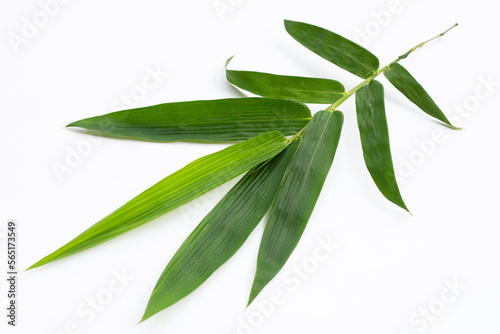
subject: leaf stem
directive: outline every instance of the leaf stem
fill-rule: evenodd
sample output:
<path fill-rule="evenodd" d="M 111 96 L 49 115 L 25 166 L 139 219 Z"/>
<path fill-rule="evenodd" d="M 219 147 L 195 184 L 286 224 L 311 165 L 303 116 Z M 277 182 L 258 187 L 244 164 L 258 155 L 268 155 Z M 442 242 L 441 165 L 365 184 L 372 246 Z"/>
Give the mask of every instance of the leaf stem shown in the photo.
<path fill-rule="evenodd" d="M 455 24 L 443 32 L 437 35 L 432 38 L 417 45 L 410 49 L 409 51 L 402 55 L 398 57 L 398 59 L 393 62 L 393 63 L 406 58 L 406 57 L 417 49 L 430 42 L 433 40 L 438 38 L 444 35 L 449 31 L 455 27 L 458 26 L 458 23 L 455 23 Z"/>
<path fill-rule="evenodd" d="M 350 90 L 344 93 L 344 95 L 330 106 L 326 109 L 332 111 L 337 109 L 341 104 L 365 85 L 382 73 L 389 69 L 392 64 L 396 63 L 405 58 L 419 48 L 431 41 L 440 37 L 444 35 L 459 24 L 457 23 L 440 34 L 439 34 L 432 38 L 418 44 L 392 62 L 376 71 L 369 77 L 356 86 Z"/>
<path fill-rule="evenodd" d="M 302 135 L 307 127 L 307 125 L 305 126 L 294 135 L 288 139 L 288 143 L 290 144 L 296 139 Z"/>

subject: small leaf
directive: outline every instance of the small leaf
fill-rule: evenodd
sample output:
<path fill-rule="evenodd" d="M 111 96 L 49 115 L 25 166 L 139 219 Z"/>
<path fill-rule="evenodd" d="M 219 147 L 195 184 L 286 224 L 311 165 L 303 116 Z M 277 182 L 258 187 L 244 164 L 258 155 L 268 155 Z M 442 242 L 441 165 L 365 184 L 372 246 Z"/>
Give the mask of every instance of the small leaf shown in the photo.
<path fill-rule="evenodd" d="M 358 127 L 360 132 L 361 141 L 365 163 L 370 174 L 376 185 L 383 195 L 390 201 L 407 211 L 408 210 L 401 196 L 396 179 L 391 154 L 387 121 L 386 118 L 384 102 L 384 87 L 378 82 L 373 80 L 358 91 L 355 98 Z"/>
<path fill-rule="evenodd" d="M 285 20 L 285 27 L 287 31 L 294 39 L 313 52 L 336 65 L 360 77 L 365 79 L 371 76 L 379 67 L 379 61 L 377 57 L 361 46 L 341 36 L 330 31 L 317 26 L 299 22 Z"/>
<path fill-rule="evenodd" d="M 234 255 L 257 225 L 268 210 L 275 197 L 284 175 L 300 143 L 300 138 L 270 161 L 262 165 L 255 167 L 246 174 L 200 223 L 178 250 L 169 263 L 159 279 L 153 291 L 144 315 L 141 321 L 172 305 L 189 294 L 197 288 L 218 268 Z"/>
<path fill-rule="evenodd" d="M 342 97 L 345 90 L 342 84 L 338 81 L 326 79 L 291 76 L 278 75 L 259 72 L 243 71 L 228 70 L 227 67 L 232 58 L 231 56 L 226 63 L 226 77 L 229 82 L 238 87 L 260 96 L 271 98 L 287 99 L 304 103 L 319 103 L 330 104 Z"/>
<path fill-rule="evenodd" d="M 220 151 L 198 159 L 176 172 L 168 176 L 89 228 L 74 239 L 51 254 L 45 257 L 33 265 L 29 269 L 35 268 L 56 260 L 92 247 L 118 236 L 186 203 L 257 165 L 275 156 L 287 146 L 288 141 L 282 134 L 273 130 L 243 142 L 228 147 Z"/>
<path fill-rule="evenodd" d="M 401 65 L 397 63 L 394 63 L 390 65 L 389 69 L 384 72 L 385 77 L 391 82 L 391 84 L 407 97 L 412 102 L 416 105 L 423 111 L 429 115 L 443 122 L 454 129 L 459 129 L 451 124 L 451 123 L 429 95 L 410 73 Z"/>
<path fill-rule="evenodd" d="M 261 243 L 257 263 L 257 269 L 249 300 L 249 305 L 260 292 L 279 271 L 284 265 L 295 248 L 301 237 L 314 208 L 332 163 L 339 140 L 343 121 L 343 114 L 339 111 L 332 111 L 324 110 L 316 113 L 305 131 L 303 140 L 287 172 L 274 204 L 270 212 Z"/>
<path fill-rule="evenodd" d="M 71 123 L 67 127 L 80 127 L 107 135 L 162 142 L 181 141 L 219 142 L 245 140 L 269 131 L 276 130 L 281 132 L 285 135 L 292 135 L 301 129 L 309 122 L 311 115 L 307 106 L 297 102 L 278 99 L 258 98 L 235 98 L 229 99 L 194 101 L 168 103 L 146 107 L 115 112 L 95 117 L 84 119 Z"/>

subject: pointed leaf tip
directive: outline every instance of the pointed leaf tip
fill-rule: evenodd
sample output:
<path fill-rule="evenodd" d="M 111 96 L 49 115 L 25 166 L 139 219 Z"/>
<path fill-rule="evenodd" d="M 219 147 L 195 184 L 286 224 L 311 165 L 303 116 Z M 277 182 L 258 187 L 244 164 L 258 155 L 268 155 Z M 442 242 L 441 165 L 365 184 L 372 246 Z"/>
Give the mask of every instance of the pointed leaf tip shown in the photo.
<path fill-rule="evenodd" d="M 235 98 L 166 103 L 152 106 L 114 112 L 99 116 L 84 119 L 68 124 L 69 127 L 79 127 L 104 134 L 110 136 L 160 142 L 185 141 L 210 142 L 227 142 L 245 140 L 269 131 L 276 130 L 281 132 L 285 135 L 292 135 L 301 129 L 309 122 L 311 115 L 309 108 L 305 105 L 299 102 L 273 98 Z"/>
<path fill-rule="evenodd" d="M 260 246 L 255 277 L 249 299 L 249 304 L 253 301 L 267 284 L 272 280 L 285 264 L 298 243 L 306 227 L 333 161 L 338 144 L 343 123 L 343 114 L 339 111 L 324 110 L 315 113 L 303 136 L 302 142 L 286 174 L 276 199 L 270 211 Z"/>
<path fill-rule="evenodd" d="M 358 91 L 355 97 L 357 120 L 366 167 L 379 190 L 388 200 L 409 212 L 409 211 L 401 196 L 395 175 L 391 153 L 388 128 L 385 110 L 384 99 L 384 90 L 382 84 L 375 80 L 373 80 Z"/>
<path fill-rule="evenodd" d="M 268 210 L 274 199 L 282 181 L 283 176 L 300 144 L 300 137 L 274 158 L 253 168 L 238 182 L 206 216 L 184 242 L 175 254 L 161 275 L 153 291 L 146 310 L 148 316 L 156 313 L 174 304 L 195 290 L 206 280 L 222 265 L 233 256 L 246 240 Z"/>
<path fill-rule="evenodd" d="M 228 66 L 231 61 L 235 56 L 236 55 L 234 55 L 230 57 L 226 60 L 225 65 L 226 70 Z"/>
<path fill-rule="evenodd" d="M 192 200 L 227 181 L 247 171 L 257 165 L 274 157 L 288 145 L 288 140 L 279 131 L 271 131 L 198 159 L 165 178 L 143 192 L 83 232 L 68 243 L 42 259 L 29 268 L 34 268 L 87 249 L 107 241 L 148 222 Z"/>
<path fill-rule="evenodd" d="M 389 69 L 384 72 L 384 76 L 388 79 L 390 83 L 425 113 L 444 123 L 453 129 L 459 129 L 451 124 L 451 123 L 442 111 L 418 81 L 401 65 L 397 63 L 394 63 L 390 65 Z"/>

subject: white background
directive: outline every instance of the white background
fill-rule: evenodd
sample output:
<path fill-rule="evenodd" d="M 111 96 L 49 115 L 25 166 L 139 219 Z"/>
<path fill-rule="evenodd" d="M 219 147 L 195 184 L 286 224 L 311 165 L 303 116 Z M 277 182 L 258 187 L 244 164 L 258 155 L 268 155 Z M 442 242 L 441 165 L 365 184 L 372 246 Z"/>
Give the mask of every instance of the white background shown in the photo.
<path fill-rule="evenodd" d="M 146 106 L 163 102 L 243 96 L 224 79 L 224 61 L 236 54 L 231 68 L 297 75 L 336 78 L 349 89 L 360 80 L 305 49 L 286 34 L 282 22 L 285 18 L 319 25 L 360 43 L 376 54 L 384 65 L 417 43 L 431 37 L 459 21 L 460 27 L 416 52 L 403 62 L 454 122 L 465 128 L 457 132 L 442 126 L 416 108 L 381 77 L 386 89 L 386 102 L 394 161 L 403 196 L 414 217 L 386 201 L 376 188 L 364 166 L 355 119 L 353 98 L 344 103 L 345 124 L 335 161 L 305 233 L 283 271 L 266 288 L 251 307 L 245 308 L 254 273 L 262 223 L 239 252 L 194 293 L 175 305 L 138 325 L 156 280 L 180 244 L 236 180 L 188 205 L 100 246 L 19 276 L 18 327 L 7 333 L 305 333 L 499 333 L 500 300 L 498 189 L 500 184 L 498 155 L 500 78 L 497 3 L 485 0 L 467 1 L 406 0 L 322 1 L 205 0 L 187 1 L 67 1 L 56 8 L 46 23 L 39 1 L 2 1 L 0 12 L 1 45 L 0 80 L 0 141 L 2 156 L 0 179 L 1 263 L 5 263 L 5 233 L 8 219 L 15 219 L 19 227 L 19 268 L 24 269 L 60 246 L 146 188 L 200 156 L 216 151 L 228 145 L 177 143 L 164 144 L 95 137 L 63 127 L 72 121 L 132 106 Z M 339 246 L 320 262 L 313 254 L 329 238 Z M 1 332 L 6 328 L 6 281 L 1 279 Z M 59 175 L 54 168 L 65 164 L 72 171 Z M 26 36 L 26 21 L 40 25 Z M 87 150 L 81 159 L 68 157 L 76 150 Z M 119 271 L 128 275 L 123 284 L 114 281 Z M 157 82 L 147 79 L 150 71 L 160 71 Z M 93 311 L 89 303 L 94 297 L 102 302 Z M 272 296 L 282 293 L 279 303 L 269 304 Z M 223 4 L 232 10 L 218 12 L 214 6 Z M 146 90 L 140 87 L 145 79 L 154 84 Z M 135 101 L 124 102 L 123 95 L 135 95 Z M 14 37 L 25 38 L 20 45 L 10 42 Z M 447 287 L 451 284 L 460 285 L 455 293 Z M 304 265 L 306 275 L 295 274 Z M 313 112 L 323 107 L 311 105 Z"/>

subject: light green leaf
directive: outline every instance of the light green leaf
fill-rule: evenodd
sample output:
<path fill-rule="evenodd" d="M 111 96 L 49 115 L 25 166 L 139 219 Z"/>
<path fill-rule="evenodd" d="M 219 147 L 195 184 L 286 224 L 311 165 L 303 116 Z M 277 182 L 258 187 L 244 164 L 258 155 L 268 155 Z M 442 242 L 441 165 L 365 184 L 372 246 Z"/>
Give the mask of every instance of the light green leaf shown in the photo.
<path fill-rule="evenodd" d="M 174 209 L 188 202 L 257 165 L 275 156 L 288 145 L 287 139 L 277 131 L 271 131 L 198 159 L 176 172 L 165 178 L 86 230 L 74 239 L 51 254 L 45 257 L 33 265 L 29 269 L 37 267 L 97 245 L 113 238 L 154 219 L 165 213 Z"/>
<path fill-rule="evenodd" d="M 378 82 L 373 80 L 358 91 L 355 98 L 356 105 L 357 119 L 365 163 L 371 176 L 381 193 L 390 201 L 407 211 L 408 210 L 401 196 L 396 179 L 391 154 L 388 128 L 385 111 L 384 100 L 384 87 Z"/>
<path fill-rule="evenodd" d="M 304 103 L 319 103 L 330 104 L 342 97 L 345 90 L 343 86 L 340 82 L 333 80 L 317 78 L 278 75 L 259 72 L 243 71 L 228 70 L 227 67 L 232 58 L 231 56 L 226 63 L 226 77 L 229 82 L 238 87 L 260 96 L 271 98 L 287 99 Z"/>
<path fill-rule="evenodd" d="M 425 90 L 409 72 L 401 65 L 397 63 L 394 63 L 390 65 L 389 69 L 384 72 L 384 74 L 391 84 L 407 97 L 412 102 L 416 105 L 423 111 L 429 115 L 443 122 L 452 128 L 459 129 L 451 124 L 450 122 L 441 110 Z"/>
<path fill-rule="evenodd" d="M 316 113 L 305 131 L 303 140 L 288 170 L 275 202 L 270 212 L 261 243 L 257 264 L 257 269 L 249 300 L 249 305 L 260 292 L 279 271 L 284 265 L 299 241 L 313 210 L 331 166 L 340 137 L 343 120 L 343 114 L 339 111 L 333 111 L 324 110 Z"/>
<path fill-rule="evenodd" d="M 162 142 L 181 141 L 219 142 L 245 140 L 269 131 L 276 130 L 281 132 L 285 135 L 292 135 L 301 129 L 310 121 L 311 115 L 307 106 L 297 102 L 278 99 L 260 98 L 235 98 L 229 99 L 195 101 L 168 103 L 146 107 L 115 112 L 95 117 L 84 119 L 71 123 L 67 127 L 80 127 L 107 135 L 129 138 Z"/>
<path fill-rule="evenodd" d="M 371 76 L 379 67 L 379 61 L 377 57 L 361 46 L 341 36 L 330 31 L 317 26 L 299 22 L 285 20 L 285 27 L 287 31 L 294 39 L 313 52 L 336 65 L 360 77 L 365 79 Z"/>
<path fill-rule="evenodd" d="M 257 225 L 270 207 L 276 195 L 284 174 L 290 163 L 301 141 L 299 138 L 271 161 L 255 167 L 246 174 L 202 221 L 185 241 L 173 257 L 159 279 L 153 291 L 142 321 L 175 303 L 189 294 L 197 288 L 218 268 L 234 255 Z"/>

